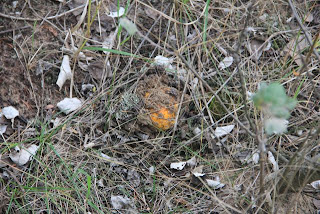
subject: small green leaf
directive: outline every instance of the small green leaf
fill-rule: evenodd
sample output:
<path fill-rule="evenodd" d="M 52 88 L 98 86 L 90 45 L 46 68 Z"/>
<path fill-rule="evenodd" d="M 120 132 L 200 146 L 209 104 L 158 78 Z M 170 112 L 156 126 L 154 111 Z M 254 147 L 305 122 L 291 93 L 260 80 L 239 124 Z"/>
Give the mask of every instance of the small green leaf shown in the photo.
<path fill-rule="evenodd" d="M 296 104 L 296 100 L 287 96 L 285 90 L 281 84 L 277 83 L 273 83 L 267 86 L 264 82 L 261 86 L 260 90 L 253 96 L 253 100 L 256 107 L 261 108 L 262 108 L 267 111 L 273 116 L 287 119 L 290 115 L 290 111 L 294 108 Z"/>

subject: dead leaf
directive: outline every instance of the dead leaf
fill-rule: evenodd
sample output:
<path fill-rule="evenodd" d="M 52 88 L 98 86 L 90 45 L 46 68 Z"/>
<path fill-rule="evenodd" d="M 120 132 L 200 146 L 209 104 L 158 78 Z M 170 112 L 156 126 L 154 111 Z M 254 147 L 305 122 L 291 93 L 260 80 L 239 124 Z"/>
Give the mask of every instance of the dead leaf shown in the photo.
<path fill-rule="evenodd" d="M 60 68 L 60 72 L 56 83 L 59 87 L 61 91 L 61 89 L 64 84 L 66 80 L 71 79 L 72 75 L 70 64 L 70 60 L 68 55 L 64 55 L 62 63 Z"/>
<path fill-rule="evenodd" d="M 127 179 L 133 187 L 138 187 L 140 185 L 141 181 L 139 173 L 135 170 L 133 169 L 129 169 L 127 175 Z"/>
<path fill-rule="evenodd" d="M 304 21 L 309 23 L 313 21 L 314 19 L 314 17 L 312 13 L 310 12 L 308 12 L 304 20 Z"/>
<path fill-rule="evenodd" d="M 171 169 L 181 170 L 185 167 L 186 163 L 187 162 L 173 162 L 175 163 L 171 163 L 170 166 Z"/>
<path fill-rule="evenodd" d="M 265 41 L 261 39 L 255 38 L 253 39 L 247 43 L 246 47 L 249 52 L 251 55 L 254 61 L 258 61 L 261 56 L 263 51 L 268 51 L 271 47 L 271 43 L 269 42 L 266 44 L 264 44 Z"/>
<path fill-rule="evenodd" d="M 202 173 L 203 169 L 203 165 L 196 167 L 192 172 L 192 174 L 196 177 L 201 177 L 205 175 L 205 173 Z"/>
<path fill-rule="evenodd" d="M 156 20 L 159 15 L 160 14 L 155 13 L 155 11 L 149 8 L 145 8 L 144 11 L 145 9 L 145 14 L 151 18 L 155 20 Z"/>
<path fill-rule="evenodd" d="M 58 103 L 57 102 L 57 107 L 63 112 L 66 114 L 68 114 L 80 108 L 82 104 L 81 100 L 80 100 L 77 98 L 66 98 L 64 99 Z"/>
<path fill-rule="evenodd" d="M 216 179 L 214 180 L 206 179 L 208 186 L 211 187 L 216 190 L 217 189 L 219 189 L 225 186 L 226 185 L 220 182 L 220 178 L 218 176 L 214 178 Z"/>
<path fill-rule="evenodd" d="M 267 154 L 268 158 L 268 161 L 272 164 L 273 168 L 273 169 L 275 172 L 279 171 L 279 166 L 275 159 L 275 157 L 273 155 L 269 150 Z"/>
<path fill-rule="evenodd" d="M 313 181 L 311 184 L 311 186 L 315 189 L 320 190 L 320 180 L 315 180 L 317 181 Z"/>
<path fill-rule="evenodd" d="M 33 144 L 26 148 L 21 148 L 21 149 L 17 146 L 15 147 L 16 151 L 10 154 L 9 156 L 11 160 L 15 163 L 20 166 L 25 165 L 28 161 L 32 159 L 32 155 L 33 157 L 36 153 L 39 147 L 39 146 Z"/>
<path fill-rule="evenodd" d="M 8 120 L 13 119 L 18 116 L 19 116 L 19 111 L 15 108 L 12 106 L 7 106 L 9 107 L 5 107 L 2 109 L 2 113 Z"/>
<path fill-rule="evenodd" d="M 111 198 L 111 204 L 113 208 L 118 210 L 121 209 L 128 211 L 125 213 L 134 213 L 135 209 L 136 211 L 136 207 L 134 203 L 134 202 L 127 197 L 124 197 L 120 195 L 116 196 L 112 195 Z"/>
<path fill-rule="evenodd" d="M 120 17 L 124 15 L 125 11 L 126 10 L 122 7 L 118 7 L 120 8 L 116 10 L 117 11 L 111 12 L 109 13 L 108 16 L 114 18 Z"/>
<path fill-rule="evenodd" d="M 88 0 L 71 0 L 73 1 L 68 1 L 68 3 L 67 4 L 70 9 L 73 9 L 82 5 L 85 5 L 87 1 Z M 74 16 L 78 16 L 79 15 L 83 12 L 83 8 L 76 10 L 72 12 Z"/>
<path fill-rule="evenodd" d="M 315 207 L 319 210 L 320 208 L 320 200 L 318 200 L 314 198 L 313 199 L 313 203 Z"/>
<path fill-rule="evenodd" d="M 228 126 L 218 127 L 217 127 L 213 135 L 212 136 L 213 139 L 217 137 L 221 137 L 226 135 L 230 133 L 233 130 L 234 126 L 235 125 L 226 125 Z"/>
<path fill-rule="evenodd" d="M 302 53 L 309 45 L 305 37 L 306 36 L 300 36 L 298 39 L 294 38 L 292 38 L 290 42 L 286 45 L 282 53 L 284 55 L 289 54 L 293 59 L 298 66 L 302 66 L 304 57 L 302 54 Z"/>
<path fill-rule="evenodd" d="M 0 125 L 0 135 L 2 135 L 6 132 L 7 126 L 8 125 Z"/>
<path fill-rule="evenodd" d="M 228 56 L 230 57 L 226 57 L 219 63 L 218 68 L 220 69 L 224 69 L 230 67 L 232 65 L 233 61 L 234 60 L 232 56 Z"/>
<path fill-rule="evenodd" d="M 52 26 L 48 25 L 43 25 L 42 28 L 45 29 L 46 29 L 50 32 L 56 37 L 58 36 L 58 34 L 57 30 L 55 30 Z"/>

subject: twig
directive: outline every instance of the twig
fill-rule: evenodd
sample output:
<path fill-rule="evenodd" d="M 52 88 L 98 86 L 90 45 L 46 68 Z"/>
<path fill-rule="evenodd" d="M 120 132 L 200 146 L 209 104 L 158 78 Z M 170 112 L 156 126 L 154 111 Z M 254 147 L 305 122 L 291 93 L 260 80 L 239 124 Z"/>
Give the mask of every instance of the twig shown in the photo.
<path fill-rule="evenodd" d="M 314 45 L 312 43 L 312 39 L 308 32 L 307 31 L 304 25 L 303 25 L 301 20 L 296 10 L 296 9 L 291 0 L 288 0 L 289 4 L 294 16 L 296 19 L 298 23 L 298 24 L 305 35 L 308 43 L 310 46 Z M 313 52 L 316 56 L 318 60 L 319 61 L 320 61 L 320 57 L 317 51 L 315 50 L 317 49 L 313 49 Z"/>
<path fill-rule="evenodd" d="M 0 35 L 12 32 L 18 30 L 24 30 L 32 27 L 30 26 L 23 26 L 25 27 L 14 28 L 6 30 L 0 32 Z"/>
<path fill-rule="evenodd" d="M 40 21 L 43 19 L 39 18 L 30 18 L 18 17 L 5 14 L 0 12 L 0 17 L 11 19 L 12 19 L 20 21 Z M 63 13 L 56 15 L 45 18 L 48 20 L 59 18 L 73 12 L 82 8 L 86 6 L 85 5 L 84 3 L 83 5 L 81 5 L 77 7 Z M 93 3 L 97 0 L 92 0 L 92 4 Z"/>

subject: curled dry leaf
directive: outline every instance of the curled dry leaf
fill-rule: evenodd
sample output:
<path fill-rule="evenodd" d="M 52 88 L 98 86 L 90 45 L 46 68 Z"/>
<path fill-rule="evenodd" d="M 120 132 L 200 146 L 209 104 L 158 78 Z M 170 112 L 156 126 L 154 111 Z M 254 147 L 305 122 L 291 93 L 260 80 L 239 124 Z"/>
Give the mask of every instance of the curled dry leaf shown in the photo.
<path fill-rule="evenodd" d="M 20 166 L 24 165 L 35 155 L 37 150 L 38 150 L 39 146 L 33 144 L 29 146 L 30 147 L 20 149 L 19 147 L 16 147 L 16 151 L 10 154 L 9 156 L 11 160 L 15 163 Z"/>
<path fill-rule="evenodd" d="M 62 63 L 60 68 L 60 72 L 56 83 L 59 87 L 61 89 L 66 80 L 71 79 L 72 75 L 70 64 L 70 60 L 68 55 L 64 55 Z"/>
<path fill-rule="evenodd" d="M 66 114 L 68 114 L 80 108 L 82 104 L 81 100 L 80 100 L 77 98 L 66 98 L 64 99 L 57 104 L 57 106 L 60 110 Z"/>
<path fill-rule="evenodd" d="M 275 172 L 279 171 L 279 166 L 275 159 L 273 155 L 269 150 L 267 154 L 268 154 L 268 161 L 272 164 L 273 168 L 273 169 Z"/>
<path fill-rule="evenodd" d="M 2 114 L 7 118 L 5 119 L 11 120 L 9 119 L 13 119 L 18 116 L 19 116 L 19 111 L 15 108 L 11 106 L 7 106 L 9 107 L 4 107 L 2 110 Z"/>

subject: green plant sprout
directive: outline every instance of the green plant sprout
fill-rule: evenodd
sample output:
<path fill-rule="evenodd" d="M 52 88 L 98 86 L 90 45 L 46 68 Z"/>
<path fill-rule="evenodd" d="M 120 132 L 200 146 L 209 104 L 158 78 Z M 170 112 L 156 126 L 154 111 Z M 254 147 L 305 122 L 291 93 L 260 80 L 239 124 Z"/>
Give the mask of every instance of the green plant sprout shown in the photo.
<path fill-rule="evenodd" d="M 264 122 L 264 126 L 265 130 L 268 135 L 275 134 L 280 134 L 284 133 L 287 129 L 288 122 L 287 120 L 290 116 L 290 111 L 293 110 L 296 105 L 297 101 L 293 98 L 287 96 L 285 90 L 281 84 L 277 83 L 272 83 L 268 86 L 266 83 L 262 83 L 260 88 L 258 92 L 253 96 L 253 101 L 255 106 L 260 109 L 266 114 L 267 118 Z"/>

